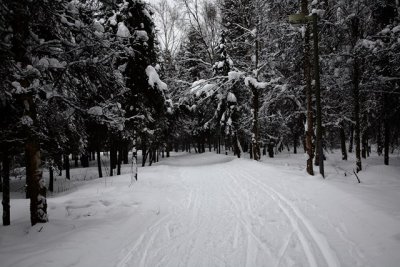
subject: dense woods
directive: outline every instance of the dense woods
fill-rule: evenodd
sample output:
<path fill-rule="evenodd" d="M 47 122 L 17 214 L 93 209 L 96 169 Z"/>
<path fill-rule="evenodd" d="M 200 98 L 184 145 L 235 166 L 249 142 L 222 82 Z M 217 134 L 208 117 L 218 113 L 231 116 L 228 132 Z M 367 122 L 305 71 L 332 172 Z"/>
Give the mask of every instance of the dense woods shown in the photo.
<path fill-rule="evenodd" d="M 22 167 L 26 170 L 26 195 L 30 200 L 31 225 L 48 221 L 46 192 L 53 189 L 53 172 L 64 170 L 68 179 L 70 165 L 88 167 L 90 160 L 97 159 L 99 177 L 121 173 L 121 164 L 131 164 L 137 180 L 137 164 L 150 165 L 162 155 L 168 157 L 171 150 L 201 153 L 208 151 L 225 154 L 247 155 L 256 161 L 289 148 L 294 153 L 308 153 L 303 166 L 313 175 L 313 164 L 323 164 L 325 150 L 340 149 L 344 161 L 349 153 L 355 153 L 357 161 L 354 167 L 356 172 L 361 172 L 363 159 L 376 151 L 387 166 L 390 162 L 390 155 L 399 148 L 400 128 L 400 1 L 382 0 L 333 1 L 323 0 L 179 0 L 175 1 L 111 0 L 38 1 L 18 0 L 14 1 L 0 0 L 0 142 L 3 225 L 10 224 L 10 197 L 9 190 L 10 170 Z M 289 15 L 303 13 L 307 20 L 300 24 L 289 23 Z M 109 152 L 110 164 L 105 174 L 100 154 Z M 43 181 L 43 170 L 49 170 L 49 181 Z M 137 150 L 142 152 L 142 162 L 137 162 Z M 311 16 L 317 17 L 312 24 Z"/>

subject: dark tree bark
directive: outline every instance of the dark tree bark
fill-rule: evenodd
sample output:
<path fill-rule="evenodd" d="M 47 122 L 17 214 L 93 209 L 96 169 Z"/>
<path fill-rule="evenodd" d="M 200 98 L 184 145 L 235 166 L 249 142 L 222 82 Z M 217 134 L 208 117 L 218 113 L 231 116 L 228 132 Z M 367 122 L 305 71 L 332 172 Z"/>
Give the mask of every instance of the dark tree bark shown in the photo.
<path fill-rule="evenodd" d="M 233 144 L 234 153 L 239 159 L 241 156 L 241 152 L 240 141 L 236 132 L 235 132 Z"/>
<path fill-rule="evenodd" d="M 78 156 L 76 155 L 74 155 L 74 165 L 76 169 L 79 165 L 78 162 Z"/>
<path fill-rule="evenodd" d="M 144 167 L 147 159 L 148 153 L 147 149 L 145 145 L 146 144 L 142 144 L 142 167 Z"/>
<path fill-rule="evenodd" d="M 114 152 L 115 148 L 114 147 L 114 143 L 112 142 L 110 146 L 110 153 L 109 157 L 110 161 L 110 169 L 109 176 L 113 176 L 113 170 L 115 166 L 114 159 L 115 161 L 114 156 Z"/>
<path fill-rule="evenodd" d="M 154 158 L 153 159 L 154 154 L 152 149 L 149 149 L 149 153 L 148 151 L 149 157 L 149 165 L 147 166 L 152 166 L 152 165 Z"/>
<path fill-rule="evenodd" d="M 64 166 L 66 173 L 66 179 L 70 180 L 70 170 L 69 155 L 64 155 Z"/>
<path fill-rule="evenodd" d="M 341 148 L 342 156 L 342 160 L 347 160 L 347 154 L 346 145 L 346 141 L 345 134 L 344 125 L 342 124 L 339 130 L 340 132 Z"/>
<path fill-rule="evenodd" d="M 316 123 L 317 132 L 316 137 L 316 146 L 317 156 L 315 162 L 319 167 L 319 171 L 322 176 L 325 177 L 324 170 L 324 162 L 323 147 L 322 124 L 322 114 L 321 99 L 320 76 L 319 58 L 318 29 L 318 15 L 314 13 L 312 16 L 313 18 L 313 27 L 314 61 L 315 87 L 316 109 L 317 118 Z"/>
<path fill-rule="evenodd" d="M 133 144 L 132 153 L 132 168 L 134 172 L 134 176 L 136 181 L 138 180 L 138 169 L 137 150 L 137 142 L 136 133 L 134 130 L 134 136 L 132 146 Z"/>
<path fill-rule="evenodd" d="M 243 148 L 243 152 L 247 153 L 249 149 L 248 144 L 247 140 L 246 142 L 245 140 Z"/>
<path fill-rule="evenodd" d="M 117 168 L 118 160 L 118 146 L 116 142 L 113 142 L 112 145 L 110 153 L 110 158 L 112 159 L 111 161 L 112 165 L 112 169 L 116 169 Z"/>
<path fill-rule="evenodd" d="M 26 168 L 27 176 L 27 188 L 28 194 L 30 198 L 30 204 L 31 224 L 32 226 L 40 222 L 48 222 L 47 212 L 46 189 L 45 182 L 42 176 L 42 172 L 40 169 L 41 162 L 40 155 L 40 151 L 38 143 L 34 140 L 28 140 L 25 147 L 26 151 L 27 164 Z"/>
<path fill-rule="evenodd" d="M 313 166 L 313 158 L 314 158 L 312 141 L 313 131 L 313 123 L 312 100 L 311 76 L 310 53 L 310 28 L 308 24 L 306 27 L 304 42 L 304 74 L 307 104 L 307 121 L 306 140 L 305 145 L 306 143 L 306 150 L 308 155 L 307 162 L 307 171 L 309 175 L 314 175 Z M 304 14 L 309 14 L 308 9 L 308 0 L 301 0 L 301 12 Z"/>
<path fill-rule="evenodd" d="M 353 97 L 354 107 L 355 129 L 355 134 L 354 139 L 356 147 L 355 149 L 356 157 L 356 169 L 357 173 L 362 170 L 361 151 L 360 129 L 360 114 L 359 93 L 359 66 L 358 59 L 356 58 L 354 59 L 353 68 Z"/>
<path fill-rule="evenodd" d="M 209 131 L 207 139 L 208 142 L 209 152 L 213 151 L 212 150 L 212 141 L 211 134 Z"/>
<path fill-rule="evenodd" d="M 383 151 L 382 138 L 381 130 L 381 126 L 379 123 L 377 134 L 377 150 L 378 156 L 381 156 Z"/>
<path fill-rule="evenodd" d="M 253 159 L 258 161 L 262 157 L 260 157 L 259 136 L 259 123 L 258 119 L 259 107 L 259 92 L 257 88 L 255 88 L 251 83 L 250 86 L 252 93 L 253 97 L 252 98 L 253 118 L 252 123 L 252 149 Z"/>
<path fill-rule="evenodd" d="M 297 154 L 298 139 L 298 135 L 297 132 L 294 132 L 293 137 L 293 153 L 296 154 Z"/>
<path fill-rule="evenodd" d="M 96 150 L 97 156 L 97 160 L 98 172 L 99 178 L 103 177 L 102 170 L 101 162 L 101 158 L 100 147 L 98 146 Z"/>
<path fill-rule="evenodd" d="M 0 163 L 0 192 L 3 192 L 3 183 L 2 180 L 3 182 L 2 177 L 2 166 Z"/>
<path fill-rule="evenodd" d="M 118 148 L 117 165 L 117 175 L 121 175 L 121 166 L 123 158 L 122 144 L 121 141 L 118 141 Z"/>
<path fill-rule="evenodd" d="M 2 164 L 2 174 L 1 172 L 3 179 L 2 186 L 3 196 L 2 200 L 3 212 L 2 219 L 4 227 L 5 226 L 10 225 L 10 190 L 9 186 L 10 166 L 10 162 L 9 153 L 7 149 L 4 149 L 2 155 L 3 153 Z"/>
<path fill-rule="evenodd" d="M 364 158 L 365 160 L 367 152 L 367 146 L 366 135 L 365 131 L 362 135 L 361 140 L 361 154 L 362 158 Z"/>
<path fill-rule="evenodd" d="M 217 154 L 221 154 L 221 136 L 219 132 L 218 136 L 218 140 L 217 143 L 218 141 L 217 148 Z"/>
<path fill-rule="evenodd" d="M 384 124 L 384 163 L 385 165 L 389 165 L 389 155 L 390 137 L 390 128 L 389 111 L 387 107 L 389 101 L 387 95 L 385 95 L 384 98 L 385 113 Z"/>
<path fill-rule="evenodd" d="M 146 162 L 148 157 L 150 157 L 150 152 L 148 149 L 146 152 L 145 150 L 142 154 L 142 167 L 145 167 Z"/>
<path fill-rule="evenodd" d="M 349 144 L 349 148 L 348 152 L 351 153 L 353 152 L 353 148 L 354 134 L 354 127 L 352 123 L 350 126 L 350 131 Z"/>
<path fill-rule="evenodd" d="M 82 154 L 80 158 L 81 162 L 81 166 L 85 168 L 88 167 L 89 167 L 89 156 L 86 154 Z"/>
<path fill-rule="evenodd" d="M 26 165 L 27 195 L 30 199 L 30 217 L 32 226 L 38 223 L 43 222 L 43 223 L 48 221 L 47 212 L 47 202 L 46 197 L 47 189 L 42 175 L 41 164 L 41 156 L 39 143 L 34 133 L 31 128 L 27 128 L 27 139 L 25 145 Z M 24 100 L 25 104 L 25 113 L 31 118 L 35 126 L 37 122 L 36 115 L 36 108 L 31 95 L 27 95 Z"/>
<path fill-rule="evenodd" d="M 274 150 L 274 143 L 272 142 L 271 141 L 268 145 L 268 154 L 270 158 L 273 158 L 274 157 L 274 153 L 273 148 Z"/>
<path fill-rule="evenodd" d="M 166 148 L 166 157 L 169 158 L 170 156 L 170 152 L 171 146 L 169 142 L 168 141 Z"/>
<path fill-rule="evenodd" d="M 54 192 L 54 168 L 52 163 L 49 167 L 49 191 Z"/>
<path fill-rule="evenodd" d="M 127 144 L 124 143 L 123 152 L 123 164 L 129 164 L 129 150 Z"/>

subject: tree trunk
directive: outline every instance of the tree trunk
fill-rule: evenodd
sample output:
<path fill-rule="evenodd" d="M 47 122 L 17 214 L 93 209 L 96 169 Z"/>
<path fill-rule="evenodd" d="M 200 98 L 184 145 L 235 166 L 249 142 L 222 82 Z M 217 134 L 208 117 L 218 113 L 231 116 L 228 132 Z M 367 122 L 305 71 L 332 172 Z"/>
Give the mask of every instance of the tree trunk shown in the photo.
<path fill-rule="evenodd" d="M 96 150 L 97 156 L 97 160 L 98 172 L 99 178 L 103 177 L 102 172 L 101 160 L 101 156 L 100 147 L 98 146 Z"/>
<path fill-rule="evenodd" d="M 64 166 L 66 173 L 66 179 L 70 180 L 70 170 L 69 155 L 64 155 Z"/>
<path fill-rule="evenodd" d="M 304 76 L 306 87 L 305 86 L 306 91 L 307 107 L 307 117 L 306 144 L 306 150 L 308 155 L 307 162 L 307 171 L 309 175 L 314 175 L 313 168 L 313 157 L 314 159 L 313 150 L 312 140 L 313 132 L 313 123 L 312 100 L 311 76 L 310 55 L 310 28 L 308 24 L 306 27 L 304 43 Z M 309 14 L 308 9 L 308 0 L 301 0 L 301 12 L 306 15 Z"/>
<path fill-rule="evenodd" d="M 118 160 L 118 147 L 117 142 L 113 142 L 112 145 L 110 153 L 110 158 L 112 159 L 111 161 L 112 165 L 112 169 L 116 169 L 117 168 Z"/>
<path fill-rule="evenodd" d="M 3 192 L 3 188 L 2 177 L 2 166 L 0 163 L 0 192 Z"/>
<path fill-rule="evenodd" d="M 167 143 L 166 150 L 166 157 L 169 158 L 170 156 L 170 147 L 171 147 L 170 143 Z"/>
<path fill-rule="evenodd" d="M 384 105 L 385 109 L 384 120 L 384 163 L 385 165 L 389 165 L 389 155 L 390 137 L 390 127 L 389 112 L 387 107 L 389 100 L 388 102 L 388 97 L 385 93 L 384 100 Z"/>
<path fill-rule="evenodd" d="M 345 132 L 343 123 L 342 123 L 340 128 L 340 132 L 341 148 L 342 156 L 342 160 L 347 160 L 347 156 L 346 143 Z"/>
<path fill-rule="evenodd" d="M 198 140 L 197 145 L 197 149 L 198 153 L 202 153 L 201 148 L 200 140 Z"/>
<path fill-rule="evenodd" d="M 359 66 L 358 59 L 356 58 L 354 59 L 353 68 L 353 96 L 354 106 L 355 128 L 355 134 L 354 139 L 356 147 L 355 151 L 356 155 L 356 169 L 357 173 L 362 170 L 361 154 L 360 139 L 360 114 L 359 93 Z"/>
<path fill-rule="evenodd" d="M 293 136 L 293 153 L 296 154 L 297 154 L 298 139 L 298 135 L 296 131 Z"/>
<path fill-rule="evenodd" d="M 270 158 L 273 158 L 274 156 L 274 143 L 270 142 L 268 145 L 268 154 Z"/>
<path fill-rule="evenodd" d="M 255 88 L 251 83 L 250 85 L 253 96 L 252 101 L 253 114 L 252 129 L 252 145 L 253 159 L 258 161 L 260 158 L 259 136 L 258 116 L 259 110 L 259 92 L 257 88 Z"/>
<path fill-rule="evenodd" d="M 74 167 L 77 168 L 79 166 L 78 161 L 78 156 L 76 155 L 74 155 Z"/>
<path fill-rule="evenodd" d="M 47 212 L 47 208 L 46 193 L 47 190 L 45 182 L 42 175 L 41 165 L 41 161 L 40 148 L 39 143 L 31 129 L 29 127 L 27 136 L 27 140 L 25 144 L 26 166 L 27 191 L 27 195 L 30 199 L 30 217 L 32 226 L 40 222 L 48 222 Z M 31 118 L 34 123 L 36 123 L 36 114 L 35 105 L 32 96 L 28 96 L 24 99 L 25 107 L 25 111 L 27 115 Z"/>
<path fill-rule="evenodd" d="M 212 150 L 212 142 L 211 133 L 209 132 L 207 140 L 208 142 L 209 152 L 213 151 Z"/>
<path fill-rule="evenodd" d="M 51 165 L 49 167 L 49 191 L 54 192 L 54 168 L 52 162 Z"/>
<path fill-rule="evenodd" d="M 317 118 L 317 123 L 316 149 L 318 157 L 318 160 L 315 161 L 319 167 L 319 171 L 322 176 L 325 177 L 324 170 L 324 158 L 323 151 L 322 128 L 322 112 L 320 90 L 321 92 L 320 83 L 320 78 L 319 55 L 318 32 L 318 15 L 314 13 L 312 16 L 313 18 L 313 33 L 314 55 L 314 63 L 315 85 L 316 108 Z"/>
<path fill-rule="evenodd" d="M 234 153 L 239 159 L 241 156 L 241 147 L 239 139 L 236 132 L 235 131 L 233 144 L 234 146 Z"/>
<path fill-rule="evenodd" d="M 147 166 L 151 166 L 153 162 L 154 158 L 153 159 L 154 154 L 152 149 L 149 149 L 149 153 L 148 151 L 149 157 L 149 165 Z"/>
<path fill-rule="evenodd" d="M 378 156 L 381 156 L 382 155 L 383 147 L 382 142 L 381 131 L 381 127 L 380 124 L 378 129 L 377 136 L 377 152 Z"/>
<path fill-rule="evenodd" d="M 134 177 L 137 182 L 138 178 L 138 170 L 137 151 L 137 144 L 136 131 L 134 131 L 134 136 L 132 144 L 133 145 L 132 152 L 132 171 L 131 169 L 132 173 L 134 170 Z"/>
<path fill-rule="evenodd" d="M 351 153 L 353 152 L 353 148 L 354 134 L 354 127 L 352 123 L 350 126 L 349 142 L 349 147 L 348 152 Z"/>
<path fill-rule="evenodd" d="M 7 149 L 4 149 L 3 153 L 2 166 L 2 174 L 3 180 L 2 185 L 3 199 L 2 197 L 3 214 L 2 219 L 4 227 L 5 226 L 10 225 L 10 190 L 9 186 L 10 168 L 10 162 L 9 153 Z"/>
<path fill-rule="evenodd" d="M 121 166 L 123 158 L 122 143 L 121 141 L 118 141 L 118 148 L 117 165 L 117 175 L 121 175 Z"/>
<path fill-rule="evenodd" d="M 385 165 L 389 165 L 389 154 L 390 136 L 390 127 L 388 122 L 385 122 L 384 128 L 385 127 L 384 145 L 384 163 Z"/>
<path fill-rule="evenodd" d="M 366 142 L 365 131 L 361 136 L 361 157 L 365 159 L 366 157 Z"/>
<path fill-rule="evenodd" d="M 217 154 L 221 154 L 221 136 L 222 135 L 218 134 L 218 139 L 217 143 L 218 141 L 217 148 Z"/>
<path fill-rule="evenodd" d="M 114 154 L 113 149 L 114 151 L 113 144 L 114 143 L 111 143 L 109 159 L 110 160 L 109 164 L 110 162 L 109 166 L 110 166 L 109 176 L 113 176 L 114 162 L 113 163 L 114 159 Z"/>
<path fill-rule="evenodd" d="M 123 149 L 123 164 L 129 164 L 129 151 L 128 146 L 125 142 L 123 145 L 124 146 Z"/>
<path fill-rule="evenodd" d="M 25 147 L 26 151 L 27 164 L 26 168 L 27 176 L 27 188 L 30 199 L 30 204 L 31 224 L 32 226 L 40 222 L 48 222 L 47 213 L 46 190 L 45 182 L 42 176 L 42 172 L 40 169 L 41 160 L 40 157 L 40 151 L 39 146 L 37 142 L 32 140 L 28 140 Z"/>
<path fill-rule="evenodd" d="M 142 144 L 142 167 L 144 167 L 147 159 L 148 152 L 146 147 L 145 144 Z"/>
<path fill-rule="evenodd" d="M 86 154 L 82 154 L 81 157 L 81 166 L 84 167 L 89 167 L 89 156 L 85 153 Z"/>

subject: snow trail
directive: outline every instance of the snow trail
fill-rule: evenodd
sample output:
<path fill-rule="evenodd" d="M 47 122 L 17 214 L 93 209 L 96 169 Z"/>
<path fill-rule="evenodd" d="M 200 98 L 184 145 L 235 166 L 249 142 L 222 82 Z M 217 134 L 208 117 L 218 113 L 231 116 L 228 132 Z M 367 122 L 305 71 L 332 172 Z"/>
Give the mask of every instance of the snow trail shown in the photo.
<path fill-rule="evenodd" d="M 332 185 L 329 181 L 308 176 L 297 169 L 277 167 L 263 163 L 210 153 L 192 155 L 184 155 L 164 160 L 150 168 L 142 168 L 139 181 L 130 186 L 131 180 L 130 174 L 112 177 L 112 183 L 104 183 L 105 178 L 88 182 L 71 193 L 49 199 L 49 207 L 52 216 L 50 222 L 38 228 L 29 228 L 25 210 L 11 228 L 3 228 L 0 237 L 0 259 L 3 267 L 40 265 L 44 267 L 58 266 L 139 267 L 183 267 L 244 266 L 248 267 L 271 266 L 279 267 L 294 266 L 316 267 L 365 266 L 398 266 L 400 242 L 396 213 L 390 217 L 366 205 Z M 27 209 L 26 200 L 20 199 L 11 204 Z"/>
<path fill-rule="evenodd" d="M 301 266 L 325 266 L 334 267 L 339 265 L 334 253 L 324 238 L 305 217 L 302 213 L 281 194 L 272 188 L 257 180 L 257 176 L 251 174 L 252 164 L 236 166 L 230 162 L 233 158 L 224 158 L 221 162 L 210 165 L 208 160 L 191 162 L 189 157 L 187 162 L 182 161 L 165 165 L 170 166 L 182 188 L 183 202 L 178 199 L 173 200 L 169 203 L 168 214 L 147 229 L 129 251 L 122 259 L 117 266 L 175 266 L 285 266 L 295 262 Z M 163 231 L 166 236 L 163 240 L 160 236 Z"/>
<path fill-rule="evenodd" d="M 307 255 L 308 261 L 311 266 L 318 266 L 311 248 L 308 242 L 312 241 L 315 243 L 325 259 L 327 266 L 332 267 L 339 266 L 339 262 L 334 251 L 330 248 L 329 244 L 324 236 L 317 231 L 310 221 L 306 218 L 302 212 L 287 199 L 281 194 L 272 188 L 254 178 L 253 176 L 246 174 L 242 172 L 242 176 L 255 185 L 262 189 L 274 199 L 282 210 L 288 217 L 295 231 L 298 235 L 301 241 L 303 247 Z M 306 230 L 311 238 L 306 239 L 304 232 L 300 228 L 299 223 L 303 225 Z M 287 207 L 286 209 L 285 204 Z"/>

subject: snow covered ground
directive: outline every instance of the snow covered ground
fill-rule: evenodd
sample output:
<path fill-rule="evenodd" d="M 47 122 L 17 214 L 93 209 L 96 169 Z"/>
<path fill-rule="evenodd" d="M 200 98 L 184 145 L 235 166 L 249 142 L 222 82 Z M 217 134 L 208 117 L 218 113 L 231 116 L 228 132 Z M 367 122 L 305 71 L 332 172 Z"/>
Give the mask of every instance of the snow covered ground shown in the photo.
<path fill-rule="evenodd" d="M 382 158 L 372 157 L 363 162 L 365 171 L 360 173 L 361 184 L 357 183 L 352 170 L 355 160 L 343 163 L 337 154 L 327 154 L 326 181 L 319 176 L 309 177 L 304 170 L 305 161 L 304 156 L 284 153 L 273 159 L 265 158 L 260 162 L 209 153 L 199 155 L 189 154 L 177 154 L 151 167 L 140 168 L 139 181 L 132 184 L 130 174 L 105 178 L 80 181 L 71 190 L 48 198 L 50 223 L 29 227 L 29 202 L 21 198 L 12 199 L 12 226 L 0 228 L 0 262 L 2 267 L 13 266 L 92 266 L 103 267 L 118 266 L 307 266 L 400 266 L 400 158 L 391 159 L 391 166 L 382 166 Z"/>

